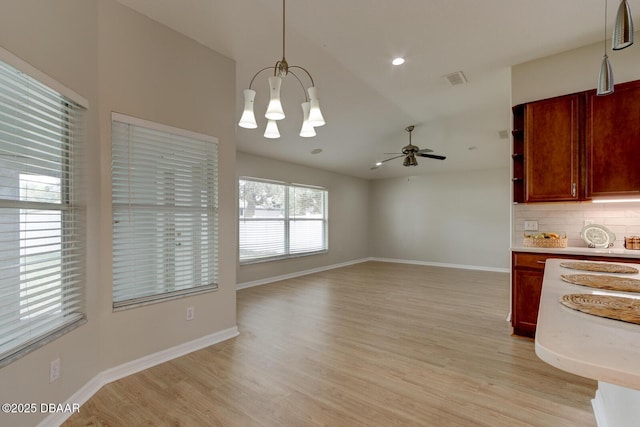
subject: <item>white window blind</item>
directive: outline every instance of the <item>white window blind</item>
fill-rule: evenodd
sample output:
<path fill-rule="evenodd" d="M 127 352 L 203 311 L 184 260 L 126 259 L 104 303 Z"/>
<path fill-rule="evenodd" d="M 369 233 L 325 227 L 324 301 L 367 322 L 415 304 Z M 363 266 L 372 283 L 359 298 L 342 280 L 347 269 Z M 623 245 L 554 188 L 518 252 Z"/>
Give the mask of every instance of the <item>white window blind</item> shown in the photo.
<path fill-rule="evenodd" d="M 218 173 L 217 144 L 214 138 L 114 113 L 112 123 L 112 189 L 113 227 L 113 307 L 118 308 L 217 289 L 217 238 L 218 218 L 217 207 Z"/>
<path fill-rule="evenodd" d="M 322 188 L 274 182 L 242 177 L 239 181 L 239 257 L 241 263 L 246 263 L 321 253 L 326 252 L 328 248 L 327 229 L 328 224 L 327 211 L 327 191 Z"/>
<path fill-rule="evenodd" d="M 76 185 L 78 176 L 75 164 L 74 150 L 83 138 L 84 107 L 10 65 L 0 61 L 0 366 L 5 364 L 85 322 L 84 297 L 84 275 L 85 231 L 84 210 L 78 207 Z"/>

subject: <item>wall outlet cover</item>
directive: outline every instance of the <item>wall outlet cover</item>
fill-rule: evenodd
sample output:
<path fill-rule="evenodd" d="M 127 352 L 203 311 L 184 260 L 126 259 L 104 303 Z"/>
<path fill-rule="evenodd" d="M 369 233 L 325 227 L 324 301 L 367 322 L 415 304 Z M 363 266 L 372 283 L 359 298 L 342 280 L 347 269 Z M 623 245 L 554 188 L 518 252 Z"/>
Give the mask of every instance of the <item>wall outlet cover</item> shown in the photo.
<path fill-rule="evenodd" d="M 524 230 L 527 231 L 538 231 L 538 221 L 536 220 L 525 220 L 524 223 Z"/>
<path fill-rule="evenodd" d="M 61 366 L 60 358 L 56 358 L 56 359 L 50 362 L 50 366 L 49 375 L 50 375 L 49 382 L 52 383 L 57 380 L 60 376 L 60 372 Z"/>

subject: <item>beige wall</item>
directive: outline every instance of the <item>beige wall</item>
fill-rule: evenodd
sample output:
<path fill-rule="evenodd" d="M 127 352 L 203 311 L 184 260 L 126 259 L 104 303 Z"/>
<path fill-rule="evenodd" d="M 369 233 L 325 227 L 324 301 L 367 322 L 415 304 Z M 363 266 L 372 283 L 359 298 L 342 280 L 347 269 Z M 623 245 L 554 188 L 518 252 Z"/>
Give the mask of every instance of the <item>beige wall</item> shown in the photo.
<path fill-rule="evenodd" d="M 276 261 L 239 266 L 237 279 L 239 284 L 344 263 L 368 257 L 368 224 L 370 212 L 368 188 L 370 184 L 365 180 L 294 164 L 278 161 L 241 152 L 237 152 L 237 175 L 326 187 L 329 193 L 329 252 L 325 254 L 300 257 L 287 260 Z"/>
<path fill-rule="evenodd" d="M 234 62 L 110 0 L 3 0 L 0 16 L 0 45 L 79 94 L 89 101 L 86 175 L 88 216 L 87 324 L 0 369 L 0 402 L 64 402 L 101 371 L 164 349 L 235 326 L 236 240 L 236 190 L 234 128 L 235 120 L 235 66 Z M 220 289 L 216 292 L 114 313 L 111 308 L 110 111 L 118 112 L 218 137 L 220 160 Z M 0 415 L 0 425 L 29 426 L 37 424 L 45 415 Z M 49 361 L 61 358 L 61 378 L 52 384 L 48 382 Z M 196 319 L 190 322 L 184 321 L 187 304 L 196 307 Z"/>
<path fill-rule="evenodd" d="M 372 181 L 370 196 L 370 221 L 371 255 L 380 258 L 501 270 L 509 267 L 509 170 L 504 169 L 431 174 L 420 176 Z"/>
<path fill-rule="evenodd" d="M 603 56 L 603 42 L 591 45 L 521 64 L 512 67 L 512 105 L 513 105 L 596 88 L 601 63 Z M 619 51 L 612 51 L 608 40 L 608 54 L 613 70 L 614 84 L 640 79 L 640 48 L 637 43 L 626 49 Z M 636 32 L 636 40 L 640 37 L 640 33 Z"/>

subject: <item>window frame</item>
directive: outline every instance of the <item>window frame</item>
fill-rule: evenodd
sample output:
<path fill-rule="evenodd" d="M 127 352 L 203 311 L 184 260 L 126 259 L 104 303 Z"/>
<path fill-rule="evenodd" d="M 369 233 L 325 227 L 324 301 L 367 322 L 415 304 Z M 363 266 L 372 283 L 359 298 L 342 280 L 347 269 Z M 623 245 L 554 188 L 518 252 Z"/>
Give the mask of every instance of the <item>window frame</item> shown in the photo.
<path fill-rule="evenodd" d="M 248 218 L 241 216 L 240 208 L 238 212 L 238 258 L 240 266 L 261 263 L 329 253 L 329 194 L 328 189 L 324 187 L 258 178 L 246 176 L 240 176 L 238 179 L 238 201 L 240 206 L 240 181 L 246 181 L 274 185 L 283 187 L 284 199 L 283 216 L 281 219 L 283 223 L 284 254 L 272 255 L 243 259 L 241 257 L 241 224 L 243 221 L 248 222 L 256 222 L 274 220 L 267 218 Z M 323 229 L 322 231 L 323 249 L 313 250 L 301 252 L 292 252 L 291 243 L 291 223 L 295 221 L 318 221 L 318 218 L 292 218 L 290 214 L 291 207 L 290 190 L 295 188 L 317 190 L 322 192 L 322 216 L 321 220 Z"/>
<path fill-rule="evenodd" d="M 214 291 L 218 289 L 219 268 L 218 251 L 219 242 L 218 185 L 219 174 L 218 141 L 215 137 L 130 116 L 112 111 L 111 124 L 112 134 L 111 139 L 112 161 L 111 181 L 112 189 L 112 271 L 113 275 L 112 298 L 113 311 L 118 311 Z M 212 155 L 215 161 L 212 167 L 214 171 L 212 188 L 207 187 L 207 205 L 210 209 L 206 219 L 212 231 L 206 237 L 212 239 L 207 249 L 212 267 L 210 276 L 211 281 L 207 283 L 176 289 L 176 282 L 163 282 L 156 286 L 166 288 L 162 291 L 116 300 L 116 286 L 120 292 L 123 284 L 116 284 L 116 268 L 122 266 L 122 262 L 116 260 L 116 245 L 115 228 L 119 221 L 115 219 L 117 214 L 122 212 L 125 205 L 114 201 L 114 182 L 113 159 L 114 142 L 113 127 L 115 122 L 159 133 L 164 137 L 188 138 L 206 144 L 212 144 Z M 181 243 L 177 241 L 178 235 L 176 217 L 183 215 L 195 215 L 203 209 L 194 205 L 182 206 L 170 202 L 175 195 L 175 173 L 160 182 L 155 182 L 155 190 L 164 185 L 169 185 L 168 197 L 160 203 L 158 197 L 154 198 L 155 204 L 143 204 L 128 202 L 130 206 L 142 207 L 165 218 L 173 218 L 173 224 L 163 223 L 156 234 L 146 236 L 163 242 L 161 246 L 156 246 L 156 251 L 161 247 L 162 257 L 166 260 L 175 261 Z M 155 263 L 155 271 L 165 270 L 161 278 L 175 277 L 175 262 Z M 202 259 L 193 259 L 194 269 Z M 200 243 L 203 233 L 193 237 Z M 173 226 L 174 236 L 166 233 Z M 189 224 L 194 225 L 199 223 L 192 220 Z M 153 180 L 158 177 L 144 176 Z M 174 245 L 169 248 L 169 242 Z M 145 264 L 145 269 L 151 268 Z"/>
<path fill-rule="evenodd" d="M 86 290 L 85 262 L 86 244 L 86 211 L 81 200 L 84 168 L 80 164 L 79 154 L 85 143 L 86 112 L 89 108 L 89 101 L 6 50 L 0 47 L 0 60 L 16 72 L 16 80 L 6 80 L 8 87 L 19 87 L 21 91 L 45 94 L 49 100 L 59 104 L 60 111 L 59 134 L 59 159 L 46 168 L 58 171 L 59 200 L 27 200 L 12 199 L 10 195 L 0 198 L 0 209 L 18 209 L 20 228 L 15 231 L 21 236 L 16 247 L 20 259 L 28 256 L 26 242 L 39 237 L 28 237 L 30 231 L 22 215 L 45 215 L 46 221 L 51 221 L 48 212 L 54 212 L 60 218 L 51 224 L 59 223 L 59 235 L 48 234 L 45 239 L 59 239 L 59 250 L 53 249 L 53 267 L 60 270 L 52 276 L 47 276 L 48 283 L 31 285 L 22 266 L 18 283 L 20 291 L 16 296 L 16 303 L 9 302 L 9 308 L 5 315 L 13 313 L 18 322 L 3 324 L 7 328 L 3 337 L 0 368 L 47 344 L 86 323 L 87 319 L 85 300 Z M 42 161 L 42 157 L 33 157 L 32 162 L 14 163 L 15 168 L 9 168 L 16 173 L 17 190 L 29 192 L 28 186 L 22 187 L 23 177 L 56 177 L 35 166 L 34 160 Z M 28 126 L 55 123 L 56 115 L 50 116 L 46 122 L 39 122 L 35 117 L 43 111 L 34 108 L 32 121 L 25 120 L 21 131 Z M 51 141 L 34 139 L 34 143 L 40 144 L 48 149 L 56 150 L 55 134 L 49 134 L 54 137 Z M 48 295 L 46 305 L 36 303 L 31 308 L 30 295 Z M 41 260 L 29 267 L 41 274 L 34 282 L 44 279 L 41 272 L 52 266 L 44 267 Z M 43 323 L 37 318 L 44 313 L 50 319 Z M 29 334 L 19 333 L 26 328 L 35 330 Z M 55 303 L 51 298 L 58 294 L 59 303 Z M 24 87 L 19 80 L 21 75 L 24 79 Z M 3 259 L 10 262 L 13 255 Z M 32 229 L 37 235 L 39 228 Z M 49 242 L 47 246 L 57 246 Z M 15 345 L 7 345 L 14 340 Z M 46 312 L 39 311 L 41 306 Z"/>

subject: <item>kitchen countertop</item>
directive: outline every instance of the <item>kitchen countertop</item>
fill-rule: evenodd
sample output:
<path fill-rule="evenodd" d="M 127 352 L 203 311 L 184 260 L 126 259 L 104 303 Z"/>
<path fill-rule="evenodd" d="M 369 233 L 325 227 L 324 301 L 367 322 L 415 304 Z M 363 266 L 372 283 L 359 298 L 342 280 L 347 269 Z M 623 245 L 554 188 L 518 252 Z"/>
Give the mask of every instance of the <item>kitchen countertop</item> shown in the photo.
<path fill-rule="evenodd" d="M 601 256 L 627 258 L 637 258 L 640 264 L 640 250 L 629 250 L 622 248 L 598 248 L 578 247 L 556 248 L 521 247 L 511 247 L 511 252 L 524 252 L 566 255 L 578 255 Z"/>
<path fill-rule="evenodd" d="M 561 280 L 560 274 L 577 274 L 581 273 L 598 274 L 602 273 L 582 272 L 561 267 L 560 263 L 567 259 L 548 259 L 546 263 L 536 331 L 535 346 L 536 354 L 544 361 L 560 369 L 585 377 L 633 389 L 640 390 L 640 325 L 598 317 L 573 310 L 562 305 L 559 300 L 562 295 L 573 293 L 604 293 L 625 296 L 636 296 L 640 299 L 640 294 L 632 293 L 604 291 L 588 287 L 571 284 Z M 640 279 L 640 274 L 632 275 L 627 274 L 619 276 Z M 628 264 L 640 269 L 639 264 Z"/>

